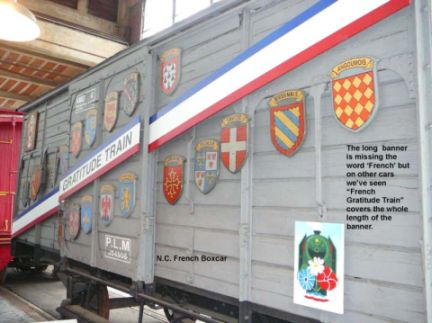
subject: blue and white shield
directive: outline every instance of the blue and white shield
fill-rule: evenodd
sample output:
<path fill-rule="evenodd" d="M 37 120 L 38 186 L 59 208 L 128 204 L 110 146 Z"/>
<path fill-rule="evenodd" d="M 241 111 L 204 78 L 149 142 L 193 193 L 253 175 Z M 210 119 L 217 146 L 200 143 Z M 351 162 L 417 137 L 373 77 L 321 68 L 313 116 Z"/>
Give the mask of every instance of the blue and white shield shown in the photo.
<path fill-rule="evenodd" d="M 197 187 L 202 193 L 206 194 L 212 190 L 215 187 L 217 179 L 219 175 L 220 164 L 219 151 L 220 146 L 218 141 L 213 139 L 205 139 L 197 142 L 195 147 L 196 153 L 195 157 L 194 170 L 195 183 Z"/>
<path fill-rule="evenodd" d="M 97 120 L 97 109 L 91 109 L 86 113 L 85 126 L 85 140 L 88 146 L 92 146 L 94 143 L 96 138 Z"/>
<path fill-rule="evenodd" d="M 87 234 L 91 232 L 92 228 L 92 223 L 93 203 L 93 197 L 90 195 L 85 195 L 81 200 L 81 227 L 83 231 Z"/>
<path fill-rule="evenodd" d="M 118 192 L 118 203 L 121 216 L 126 217 L 130 216 L 135 206 L 136 194 L 136 174 L 129 172 L 123 174 L 119 177 Z"/>

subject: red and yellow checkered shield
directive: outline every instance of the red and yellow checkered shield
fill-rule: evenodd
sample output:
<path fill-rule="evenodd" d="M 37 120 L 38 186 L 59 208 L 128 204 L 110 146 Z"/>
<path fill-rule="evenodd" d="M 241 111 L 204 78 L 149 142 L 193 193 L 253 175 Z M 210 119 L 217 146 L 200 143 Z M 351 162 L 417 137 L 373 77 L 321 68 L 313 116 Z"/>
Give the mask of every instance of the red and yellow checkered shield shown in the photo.
<path fill-rule="evenodd" d="M 332 79 L 332 99 L 335 116 L 342 125 L 352 131 L 356 132 L 365 127 L 371 120 L 377 109 L 376 71 L 375 67 L 375 63 L 373 59 L 368 57 L 361 57 L 348 60 L 338 65 L 333 69 L 331 75 Z"/>

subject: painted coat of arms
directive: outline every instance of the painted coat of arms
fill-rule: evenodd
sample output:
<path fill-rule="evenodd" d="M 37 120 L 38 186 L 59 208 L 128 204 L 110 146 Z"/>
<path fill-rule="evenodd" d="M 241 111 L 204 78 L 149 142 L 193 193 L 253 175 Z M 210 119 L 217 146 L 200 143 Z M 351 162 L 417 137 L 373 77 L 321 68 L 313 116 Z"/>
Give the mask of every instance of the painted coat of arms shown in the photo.
<path fill-rule="evenodd" d="M 176 88 L 179 83 L 181 72 L 181 48 L 173 48 L 163 52 L 160 56 L 160 86 L 162 90 L 165 94 L 170 95 L 174 92 Z"/>
<path fill-rule="evenodd" d="M 120 175 L 119 180 L 118 187 L 119 205 L 120 215 L 124 217 L 130 216 L 135 206 L 136 200 L 136 175 L 131 172 L 127 172 Z"/>
<path fill-rule="evenodd" d="M 101 221 L 104 225 L 108 226 L 112 221 L 114 213 L 114 207 L 115 193 L 114 186 L 109 184 L 105 184 L 100 187 L 99 210 Z"/>
<path fill-rule="evenodd" d="M 82 122 L 80 121 L 73 124 L 71 130 L 71 153 L 77 158 L 81 150 L 82 138 Z"/>
<path fill-rule="evenodd" d="M 301 91 L 295 90 L 284 91 L 272 97 L 269 102 L 270 112 L 270 125 L 271 139 L 273 144 L 278 151 L 285 155 L 290 156 L 294 154 L 303 141 L 305 133 L 305 122 L 304 93 Z"/>
<path fill-rule="evenodd" d="M 92 146 L 94 143 L 96 138 L 97 122 L 97 109 L 90 109 L 86 114 L 85 125 L 84 129 L 85 133 L 85 140 L 88 146 Z"/>
<path fill-rule="evenodd" d="M 295 226 L 294 289 L 294 303 L 337 313 L 343 313 L 344 257 L 344 224 L 296 221 Z"/>
<path fill-rule="evenodd" d="M 68 158 L 69 150 L 68 146 L 64 144 L 59 147 L 59 166 L 60 172 L 62 175 L 65 174 L 68 168 Z"/>
<path fill-rule="evenodd" d="M 125 78 L 123 87 L 122 100 L 122 106 L 125 113 L 129 116 L 133 114 L 136 108 L 139 98 L 139 73 L 135 72 L 130 74 Z"/>
<path fill-rule="evenodd" d="M 69 208 L 68 213 L 68 220 L 67 224 L 68 228 L 68 232 L 71 239 L 76 239 L 79 233 L 80 229 L 80 205 L 76 204 L 74 204 Z"/>
<path fill-rule="evenodd" d="M 41 186 L 42 180 L 42 170 L 40 166 L 36 166 L 33 172 L 30 183 L 30 197 L 32 201 L 35 201 L 37 197 Z"/>
<path fill-rule="evenodd" d="M 169 203 L 173 205 L 177 202 L 181 195 L 183 190 L 183 183 L 184 169 L 185 157 L 178 155 L 171 155 L 166 157 L 164 161 L 163 178 L 163 191 L 166 199 Z"/>
<path fill-rule="evenodd" d="M 92 225 L 93 205 L 93 197 L 90 195 L 86 195 L 81 198 L 81 211 L 80 209 L 81 217 L 81 226 L 83 230 L 86 234 L 90 233 L 92 229 Z"/>
<path fill-rule="evenodd" d="M 195 183 L 198 188 L 202 193 L 206 194 L 212 190 L 215 186 L 219 173 L 220 168 L 219 165 L 219 142 L 214 139 L 205 139 L 198 142 L 195 147 L 196 152 L 195 157 L 194 169 Z"/>
<path fill-rule="evenodd" d="M 105 100 L 104 113 L 104 126 L 107 131 L 110 132 L 113 130 L 117 120 L 118 112 L 118 92 L 114 91 L 115 92 L 109 92 L 106 96 Z"/>
<path fill-rule="evenodd" d="M 23 207 L 27 207 L 30 201 L 30 192 L 29 194 L 30 188 L 30 181 L 28 180 L 30 169 L 30 159 L 26 161 L 27 160 L 22 159 L 21 161 L 21 165 L 24 182 L 21 184 L 20 193 L 20 199 Z M 24 169 L 26 169 L 25 172 L 25 176 L 24 173 Z"/>
<path fill-rule="evenodd" d="M 233 114 L 223 119 L 221 123 L 221 157 L 223 165 L 232 173 L 237 173 L 242 167 L 247 159 L 248 151 L 247 147 L 248 143 L 249 129 L 249 118 L 247 114 Z"/>
<path fill-rule="evenodd" d="M 36 141 L 38 128 L 38 119 L 39 115 L 37 111 L 33 111 L 35 112 L 30 113 L 27 120 L 26 128 L 25 147 L 25 151 L 30 151 L 34 149 L 36 145 Z"/>
<path fill-rule="evenodd" d="M 378 108 L 378 99 L 376 69 L 376 65 L 373 59 L 369 57 L 361 57 L 348 60 L 334 67 L 331 73 L 332 83 L 332 100 L 335 117 L 345 128 L 355 132 L 365 128 L 372 119 Z"/>

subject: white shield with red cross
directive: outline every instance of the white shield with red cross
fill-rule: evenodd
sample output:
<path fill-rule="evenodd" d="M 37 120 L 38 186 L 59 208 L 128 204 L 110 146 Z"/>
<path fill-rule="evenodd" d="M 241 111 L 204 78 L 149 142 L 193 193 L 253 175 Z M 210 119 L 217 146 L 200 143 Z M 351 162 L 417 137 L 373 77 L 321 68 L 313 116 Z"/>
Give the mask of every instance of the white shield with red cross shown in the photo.
<path fill-rule="evenodd" d="M 221 157 L 223 165 L 232 173 L 237 173 L 243 166 L 247 158 L 248 151 L 247 147 L 248 143 L 249 123 L 249 118 L 247 114 L 233 114 L 223 119 L 221 123 Z"/>

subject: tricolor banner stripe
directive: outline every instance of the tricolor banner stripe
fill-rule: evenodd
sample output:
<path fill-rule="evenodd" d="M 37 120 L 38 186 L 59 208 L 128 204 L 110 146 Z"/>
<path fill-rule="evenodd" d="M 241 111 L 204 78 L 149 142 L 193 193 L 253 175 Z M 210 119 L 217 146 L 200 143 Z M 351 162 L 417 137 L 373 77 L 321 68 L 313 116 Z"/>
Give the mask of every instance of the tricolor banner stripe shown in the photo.
<path fill-rule="evenodd" d="M 14 218 L 12 229 L 12 233 L 14 237 L 22 233 L 56 213 L 59 209 L 60 201 L 74 193 L 100 176 L 116 166 L 140 150 L 140 128 L 141 124 L 140 117 L 135 117 L 127 124 L 113 135 L 104 143 L 78 163 L 63 176 L 59 186 L 51 191 L 38 201 L 23 211 Z M 81 171 L 82 176 L 78 177 L 74 175 Z M 95 161 L 95 166 L 91 167 L 92 161 Z M 72 180 L 68 181 L 69 177 Z"/>
<path fill-rule="evenodd" d="M 410 4 L 410 0 L 322 0 L 239 55 L 156 113 L 150 119 L 150 137 L 148 149 L 152 151 L 238 100 L 324 52 Z M 138 151 L 140 146 L 135 141 L 133 147 L 103 166 L 68 190 L 56 188 L 39 201 L 18 215 L 14 220 L 12 231 L 14 237 L 57 212 L 60 198 L 64 198 L 75 192 L 102 174 L 108 171 Z M 90 156 L 69 171 L 66 176 L 69 176 L 92 157 L 107 147 L 118 136 L 114 135 Z M 134 119 L 124 129 L 131 128 L 138 121 Z"/>
<path fill-rule="evenodd" d="M 408 5 L 410 0 L 322 0 L 272 33 L 256 44 L 245 51 L 175 100 L 150 117 L 150 130 L 149 151 L 153 151 L 168 141 L 252 92 L 320 54 Z"/>
<path fill-rule="evenodd" d="M 36 224 L 44 220 L 52 215 L 59 210 L 59 189 L 55 188 L 46 195 L 40 200 L 26 209 L 15 217 L 12 228 L 12 236 L 14 237 L 24 232 Z"/>
<path fill-rule="evenodd" d="M 64 175 L 60 182 L 59 186 L 60 194 L 59 199 L 63 200 L 119 164 L 140 150 L 140 127 L 141 123 L 139 117 L 134 117 L 129 123 L 119 130 L 100 146 L 87 156 Z"/>

